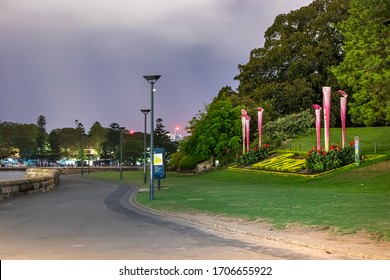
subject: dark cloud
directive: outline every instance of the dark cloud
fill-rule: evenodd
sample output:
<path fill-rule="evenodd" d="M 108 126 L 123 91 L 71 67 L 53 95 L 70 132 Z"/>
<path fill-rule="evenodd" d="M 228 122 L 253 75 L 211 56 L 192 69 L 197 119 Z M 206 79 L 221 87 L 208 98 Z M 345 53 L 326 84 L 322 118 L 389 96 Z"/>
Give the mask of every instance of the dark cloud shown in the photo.
<path fill-rule="evenodd" d="M 226 85 L 237 87 L 233 77 L 238 74 L 237 65 L 245 63 L 251 50 L 262 45 L 264 32 L 272 23 L 276 15 L 309 4 L 310 0 L 292 1 L 285 0 L 263 1 L 246 0 L 214 1 L 210 0 L 194 1 L 159 1 L 155 0 L 135 1 L 120 0 L 116 1 L 36 0 L 1 0 L 0 5 L 0 120 L 27 123 L 33 123 L 40 114 L 46 115 L 49 129 L 74 126 L 74 120 L 78 119 L 88 128 L 96 121 L 107 127 L 112 121 L 138 131 L 143 130 L 143 115 L 139 110 L 150 106 L 150 85 L 141 77 L 146 74 L 162 74 L 161 79 L 156 83 L 155 104 L 155 117 L 162 117 L 167 130 L 173 131 L 178 124 L 183 129 L 190 119 Z"/>

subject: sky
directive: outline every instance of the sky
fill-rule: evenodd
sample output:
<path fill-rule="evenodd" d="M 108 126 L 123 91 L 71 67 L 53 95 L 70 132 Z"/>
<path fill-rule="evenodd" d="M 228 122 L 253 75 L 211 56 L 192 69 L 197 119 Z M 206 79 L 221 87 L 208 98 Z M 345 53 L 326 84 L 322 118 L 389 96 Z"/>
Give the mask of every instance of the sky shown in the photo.
<path fill-rule="evenodd" d="M 144 131 L 144 116 L 139 110 L 151 108 L 151 86 L 142 76 L 158 74 L 162 77 L 155 83 L 154 104 L 154 119 L 161 118 L 166 129 L 172 133 L 177 126 L 181 134 L 185 135 L 185 128 L 190 120 L 214 98 L 222 87 L 230 86 L 235 90 L 238 85 L 234 78 L 239 73 L 238 64 L 247 64 L 251 49 L 262 47 L 264 43 L 264 33 L 278 14 L 289 12 L 310 4 L 312 0 L 141 0 L 0 0 L 0 121 L 23 123 L 36 123 L 38 116 L 45 115 L 47 122 L 46 129 L 49 133 L 53 128 L 75 127 L 75 119 L 83 124 L 87 132 L 96 120 L 105 128 L 114 122 L 131 130 Z M 149 115 L 147 124 L 150 131 Z"/>

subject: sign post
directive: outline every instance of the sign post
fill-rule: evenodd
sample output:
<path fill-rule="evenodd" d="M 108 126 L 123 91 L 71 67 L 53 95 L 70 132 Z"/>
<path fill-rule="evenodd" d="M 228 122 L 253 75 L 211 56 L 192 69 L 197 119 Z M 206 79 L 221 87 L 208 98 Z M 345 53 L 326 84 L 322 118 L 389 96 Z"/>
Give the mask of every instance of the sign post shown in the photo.
<path fill-rule="evenodd" d="M 165 165 L 165 156 L 164 149 L 162 148 L 155 148 L 154 151 L 153 161 L 154 169 L 154 173 L 153 171 L 154 176 L 153 177 L 158 180 L 158 189 L 160 189 L 160 179 L 164 179 L 166 178 Z"/>
<path fill-rule="evenodd" d="M 355 154 L 355 165 L 358 166 L 360 165 L 360 144 L 359 137 L 357 136 L 354 137 Z"/>

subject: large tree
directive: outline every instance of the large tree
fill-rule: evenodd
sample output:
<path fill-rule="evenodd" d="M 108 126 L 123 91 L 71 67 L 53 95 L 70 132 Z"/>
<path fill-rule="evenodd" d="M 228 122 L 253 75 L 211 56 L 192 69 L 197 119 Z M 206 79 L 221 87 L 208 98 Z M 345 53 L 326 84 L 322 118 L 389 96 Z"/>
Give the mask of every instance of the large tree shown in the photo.
<path fill-rule="evenodd" d="M 46 126 L 47 120 L 46 122 L 46 117 L 42 115 L 40 115 L 37 119 L 37 134 L 36 141 L 38 149 L 38 153 L 41 157 L 44 155 L 47 138 Z"/>
<path fill-rule="evenodd" d="M 169 135 L 169 131 L 166 130 L 162 118 L 157 118 L 154 133 L 154 141 L 155 147 L 164 148 L 165 152 L 167 156 L 177 151 L 177 143 L 172 142 Z"/>
<path fill-rule="evenodd" d="M 235 78 L 239 81 L 238 93 L 242 96 L 249 96 L 259 104 L 270 101 L 274 115 L 285 115 L 305 110 L 315 103 L 321 102 L 323 85 L 338 88 L 336 80 L 330 71 L 330 67 L 338 64 L 342 59 L 342 37 L 337 30 L 337 24 L 348 17 L 347 13 L 349 0 L 315 0 L 312 4 L 286 14 L 282 14 L 277 16 L 272 26 L 268 28 L 265 34 L 265 42 L 264 47 L 252 50 L 249 61 L 246 65 L 239 65 L 240 74 Z"/>
<path fill-rule="evenodd" d="M 96 153 L 99 157 L 103 154 L 103 150 L 102 147 L 107 138 L 108 129 L 103 127 L 102 127 L 100 123 L 96 121 L 91 127 L 88 134 L 89 140 L 90 148 L 94 149 Z"/>
<path fill-rule="evenodd" d="M 61 140 L 59 134 L 59 129 L 53 129 L 50 133 L 48 137 L 48 140 L 50 148 L 50 159 L 55 160 L 59 160 L 61 157 Z"/>
<path fill-rule="evenodd" d="M 120 150 L 121 132 L 121 128 L 119 124 L 117 123 L 111 123 L 108 130 L 106 140 L 102 145 L 102 157 L 106 159 L 119 159 L 120 155 Z"/>
<path fill-rule="evenodd" d="M 123 132 L 123 161 L 132 165 L 136 165 L 139 162 L 143 162 L 144 153 L 144 134 L 140 132 L 132 133 L 124 133 L 128 131 Z M 147 142 L 149 138 L 150 137 L 147 137 Z"/>
<path fill-rule="evenodd" d="M 204 112 L 199 112 L 199 114 L 190 121 L 190 125 L 187 129 L 191 135 L 186 139 L 180 145 L 184 153 L 191 155 L 197 159 L 209 159 L 213 162 L 215 158 L 219 159 L 226 162 L 232 159 L 238 151 L 241 143 L 241 125 L 240 112 L 241 106 L 237 107 L 234 106 L 232 100 L 229 98 L 216 98 L 213 102 L 207 105 Z"/>
<path fill-rule="evenodd" d="M 344 43 L 345 57 L 342 63 L 333 69 L 338 80 L 343 86 L 347 87 L 351 90 L 352 100 L 350 104 L 350 112 L 353 122 L 357 124 L 363 124 L 367 126 L 378 125 L 390 125 L 390 0 L 351 0 L 350 17 L 345 21 L 339 24 L 339 28 L 341 32 L 345 37 Z"/>
<path fill-rule="evenodd" d="M 56 129 L 55 132 L 56 136 L 55 137 L 59 142 L 59 146 L 61 151 L 60 155 L 62 156 L 60 157 L 71 158 L 76 158 L 78 153 L 80 152 L 81 147 L 81 143 L 83 139 L 83 135 L 81 134 L 80 129 L 74 128 L 64 128 L 60 129 Z"/>
<path fill-rule="evenodd" d="M 37 134 L 37 126 L 33 124 L 24 124 L 9 122 L 0 122 L 0 157 L 9 157 L 13 156 L 28 157 L 35 157 L 37 154 L 37 146 L 36 142 Z"/>

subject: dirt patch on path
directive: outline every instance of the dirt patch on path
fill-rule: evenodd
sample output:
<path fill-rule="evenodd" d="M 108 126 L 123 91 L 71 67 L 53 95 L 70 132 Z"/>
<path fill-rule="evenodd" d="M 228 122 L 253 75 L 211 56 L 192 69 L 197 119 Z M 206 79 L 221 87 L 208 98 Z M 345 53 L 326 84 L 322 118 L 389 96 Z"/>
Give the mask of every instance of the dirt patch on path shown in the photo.
<path fill-rule="evenodd" d="M 278 230 L 274 229 L 271 224 L 265 222 L 251 221 L 246 221 L 239 219 L 196 213 L 164 213 L 167 215 L 174 218 L 204 226 L 212 229 L 244 238 L 249 238 L 258 242 L 267 241 L 275 241 L 280 248 L 287 248 L 292 245 L 301 247 L 303 249 L 315 249 L 321 251 L 326 255 L 326 259 L 332 259 L 333 255 L 335 260 L 345 257 L 345 259 L 367 259 L 390 260 L 390 242 L 376 242 L 369 233 L 361 231 L 355 234 L 343 234 L 332 232 L 330 229 L 322 227 L 315 227 L 292 225 L 284 229 Z"/>

